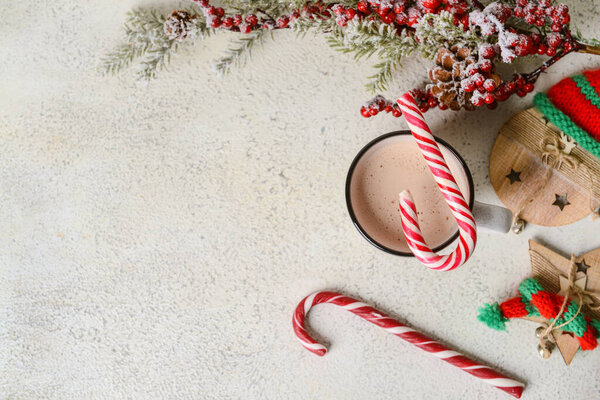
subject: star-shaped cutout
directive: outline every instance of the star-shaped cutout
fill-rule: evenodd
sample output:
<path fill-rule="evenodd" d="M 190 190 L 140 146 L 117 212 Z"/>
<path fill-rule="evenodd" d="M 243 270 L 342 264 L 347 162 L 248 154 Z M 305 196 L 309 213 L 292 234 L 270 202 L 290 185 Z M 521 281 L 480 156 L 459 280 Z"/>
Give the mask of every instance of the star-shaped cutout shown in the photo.
<path fill-rule="evenodd" d="M 561 195 L 555 194 L 555 201 L 551 204 L 558 206 L 560 209 L 560 211 L 563 211 L 564 207 L 570 204 L 567 199 L 567 194 Z"/>
<path fill-rule="evenodd" d="M 576 263 L 577 267 L 577 272 L 580 272 L 587 273 L 587 270 L 591 267 L 585 263 L 585 259 L 583 259 L 578 263 Z"/>
<path fill-rule="evenodd" d="M 520 176 L 521 172 L 513 171 L 515 170 L 511 168 L 511 170 L 509 174 L 505 176 L 510 180 L 510 182 L 511 186 L 514 182 L 521 182 Z"/>

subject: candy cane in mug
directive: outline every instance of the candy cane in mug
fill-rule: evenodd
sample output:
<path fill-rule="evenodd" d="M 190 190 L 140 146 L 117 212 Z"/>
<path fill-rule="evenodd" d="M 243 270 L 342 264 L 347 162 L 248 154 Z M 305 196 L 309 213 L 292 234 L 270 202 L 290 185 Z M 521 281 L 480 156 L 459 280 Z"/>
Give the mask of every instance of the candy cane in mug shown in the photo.
<path fill-rule="evenodd" d="M 489 367 L 479 363 L 455 351 L 394 319 L 366 304 L 354 299 L 335 292 L 320 291 L 312 294 L 303 299 L 298 305 L 294 313 L 292 322 L 295 335 L 304 347 L 317 355 L 322 356 L 327 352 L 326 347 L 316 341 L 306 332 L 304 319 L 313 305 L 325 303 L 337 305 L 380 327 L 390 333 L 404 340 L 452 365 L 453 365 L 516 398 L 520 398 L 524 388 L 524 384 L 508 377 Z"/>
<path fill-rule="evenodd" d="M 457 247 L 451 254 L 442 256 L 435 253 L 426 243 L 419 226 L 416 207 L 410 192 L 405 190 L 399 194 L 399 201 L 403 230 L 407 243 L 416 258 L 431 269 L 447 271 L 458 267 L 466 262 L 474 250 L 476 242 L 476 227 L 474 218 L 468 204 L 457 185 L 439 148 L 412 96 L 407 93 L 400 97 L 397 101 L 405 119 L 432 173 L 437 184 L 458 224 L 459 232 L 459 242 Z"/>

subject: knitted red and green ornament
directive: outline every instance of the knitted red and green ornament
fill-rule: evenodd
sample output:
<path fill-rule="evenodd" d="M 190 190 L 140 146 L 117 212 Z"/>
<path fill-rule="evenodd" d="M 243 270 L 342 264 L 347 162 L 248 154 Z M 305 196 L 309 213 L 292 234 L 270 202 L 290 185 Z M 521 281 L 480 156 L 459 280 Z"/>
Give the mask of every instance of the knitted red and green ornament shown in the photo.
<path fill-rule="evenodd" d="M 574 139 L 578 144 L 596 157 L 600 158 L 600 70 L 586 71 L 581 74 L 566 78 L 553 86 L 546 94 L 542 93 L 535 94 L 534 103 L 547 119 L 559 128 L 563 132 Z"/>
<path fill-rule="evenodd" d="M 567 299 L 566 305 L 561 315 L 560 310 L 565 297 L 544 290 L 540 284 L 533 278 L 528 278 L 521 283 L 518 289 L 520 296 L 508 300 L 502 303 L 485 304 L 479 311 L 478 319 L 494 330 L 506 330 L 506 322 L 510 319 L 540 316 L 560 327 L 563 331 L 570 332 L 577 338 L 582 350 L 594 350 L 597 346 L 597 339 L 600 334 L 600 321 L 585 316 L 580 310 L 579 303 Z"/>

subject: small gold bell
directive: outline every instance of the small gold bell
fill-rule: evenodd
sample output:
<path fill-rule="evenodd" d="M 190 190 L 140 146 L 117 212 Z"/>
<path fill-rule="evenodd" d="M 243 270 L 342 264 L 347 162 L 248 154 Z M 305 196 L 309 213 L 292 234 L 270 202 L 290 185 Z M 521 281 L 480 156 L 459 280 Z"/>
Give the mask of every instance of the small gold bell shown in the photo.
<path fill-rule="evenodd" d="M 523 230 L 525 226 L 525 221 L 522 219 L 518 217 L 517 216 L 514 220 L 512 227 L 512 229 L 513 233 L 518 234 L 520 234 Z"/>
<path fill-rule="evenodd" d="M 541 357 L 545 359 L 548 359 L 552 353 L 552 352 L 554 348 L 554 344 L 546 342 L 543 347 L 540 343 L 538 346 L 538 352 Z"/>
<path fill-rule="evenodd" d="M 538 339 L 541 337 L 546 329 L 546 327 L 542 326 L 541 326 L 536 329 L 535 334 Z"/>

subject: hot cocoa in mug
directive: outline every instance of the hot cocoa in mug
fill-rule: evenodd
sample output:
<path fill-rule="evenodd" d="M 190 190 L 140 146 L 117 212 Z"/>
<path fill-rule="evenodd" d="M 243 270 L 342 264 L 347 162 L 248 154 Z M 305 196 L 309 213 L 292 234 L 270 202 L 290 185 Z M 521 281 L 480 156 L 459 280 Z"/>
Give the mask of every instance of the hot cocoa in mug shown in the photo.
<path fill-rule="evenodd" d="M 398 200 L 399 192 L 409 189 L 416 204 L 419 222 L 424 238 L 436 253 L 451 244 L 458 236 L 458 226 L 425 161 L 410 131 L 398 131 L 383 135 L 369 143 L 357 154 L 349 170 L 346 185 L 346 199 L 349 212 L 356 227 L 368 241 L 380 249 L 397 255 L 412 256 L 404 237 Z M 513 213 L 504 208 L 485 204 L 474 201 L 474 189 L 471 174 L 464 160 L 449 144 L 436 137 L 439 147 L 458 186 L 474 213 L 478 226 L 499 232 L 509 232 Z"/>

